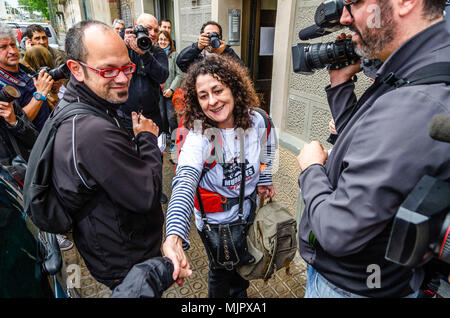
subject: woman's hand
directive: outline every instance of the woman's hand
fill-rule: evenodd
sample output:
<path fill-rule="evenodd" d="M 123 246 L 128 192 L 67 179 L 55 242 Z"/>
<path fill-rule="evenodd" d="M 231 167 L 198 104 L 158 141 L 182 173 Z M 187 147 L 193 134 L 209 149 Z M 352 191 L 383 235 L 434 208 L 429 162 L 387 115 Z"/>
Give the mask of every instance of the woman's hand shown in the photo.
<path fill-rule="evenodd" d="M 179 286 L 182 286 L 184 282 L 184 278 L 189 277 L 192 273 L 187 257 L 182 247 L 182 239 L 175 235 L 169 235 L 166 239 L 162 247 L 163 251 L 163 255 L 171 260 L 174 266 L 173 278 Z"/>

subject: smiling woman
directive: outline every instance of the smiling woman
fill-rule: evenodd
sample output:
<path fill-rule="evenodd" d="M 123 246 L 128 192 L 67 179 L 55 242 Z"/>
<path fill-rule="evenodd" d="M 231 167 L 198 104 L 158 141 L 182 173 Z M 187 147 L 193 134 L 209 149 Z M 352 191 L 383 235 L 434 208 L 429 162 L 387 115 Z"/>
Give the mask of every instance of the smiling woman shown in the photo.
<path fill-rule="evenodd" d="M 270 121 L 267 114 L 254 111 L 260 104 L 246 68 L 231 57 L 216 54 L 207 56 L 190 67 L 181 88 L 186 91 L 185 127 L 189 130 L 180 152 L 171 198 L 167 211 L 166 240 L 163 247 L 165 255 L 171 259 L 175 266 L 174 279 L 183 280 L 183 272 L 189 272 L 189 265 L 183 250 L 189 247 L 190 216 L 194 210 L 196 221 L 196 227 L 205 246 L 210 262 L 208 293 L 210 297 L 226 298 L 230 297 L 241 298 L 247 296 L 248 281 L 239 275 L 236 270 L 240 266 L 251 263 L 255 259 L 249 254 L 245 236 L 249 227 L 253 221 L 258 193 L 264 197 L 274 197 L 272 181 L 272 161 L 276 148 L 273 130 L 267 131 L 266 121 Z M 196 128 L 199 121 L 201 130 Z M 259 142 L 266 139 L 266 144 Z"/>

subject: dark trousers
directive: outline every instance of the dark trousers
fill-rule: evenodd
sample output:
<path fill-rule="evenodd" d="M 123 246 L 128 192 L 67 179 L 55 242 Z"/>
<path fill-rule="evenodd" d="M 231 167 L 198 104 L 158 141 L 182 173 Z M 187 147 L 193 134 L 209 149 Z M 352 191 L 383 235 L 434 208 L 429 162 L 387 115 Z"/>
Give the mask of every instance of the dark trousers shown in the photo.
<path fill-rule="evenodd" d="M 167 133 L 171 133 L 175 131 L 178 127 L 178 125 L 174 107 L 173 103 L 171 98 L 165 98 L 165 97 L 161 95 L 159 104 L 161 116 L 161 120 L 162 124 L 161 131 Z"/>
<path fill-rule="evenodd" d="M 95 279 L 99 282 L 105 285 L 112 291 L 119 285 L 122 283 L 123 279 L 111 280 L 107 280 Z"/>
<path fill-rule="evenodd" d="M 206 250 L 210 263 L 209 267 L 208 280 L 208 298 L 247 298 L 247 291 L 246 291 L 249 286 L 249 282 L 240 276 L 236 271 L 236 268 L 230 271 L 226 269 L 216 269 L 212 267 L 210 256 Z M 203 241 L 202 233 L 197 229 L 198 232 Z"/>
<path fill-rule="evenodd" d="M 210 265 L 210 270 L 208 276 L 208 298 L 247 298 L 247 289 L 249 286 L 249 282 L 243 278 L 237 273 L 235 269 L 229 271 L 225 269 L 212 269 Z"/>

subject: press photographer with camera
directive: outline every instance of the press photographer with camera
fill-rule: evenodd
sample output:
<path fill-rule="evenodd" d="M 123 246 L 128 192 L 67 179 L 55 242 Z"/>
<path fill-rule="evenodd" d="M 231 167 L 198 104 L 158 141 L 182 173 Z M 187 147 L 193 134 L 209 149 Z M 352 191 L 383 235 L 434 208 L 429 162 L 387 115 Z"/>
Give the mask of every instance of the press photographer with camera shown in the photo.
<path fill-rule="evenodd" d="M 21 182 L 25 181 L 24 180 L 26 169 L 26 163 L 28 160 L 31 149 L 38 135 L 38 131 L 34 127 L 29 119 L 18 104 L 15 102 L 20 96 L 20 92 L 11 85 L 4 85 L 0 91 L 0 164 L 9 171 L 11 175 Z"/>
<path fill-rule="evenodd" d="M 177 58 L 176 63 L 182 72 L 186 72 L 191 64 L 200 60 L 205 56 L 209 54 L 216 54 L 220 55 L 223 54 L 231 56 L 242 64 L 244 64 L 239 57 L 230 46 L 225 43 L 222 39 L 222 27 L 217 22 L 209 21 L 202 25 L 198 42 L 193 43 L 191 46 L 187 47 L 180 52 Z"/>
<path fill-rule="evenodd" d="M 401 266 L 386 259 L 385 254 L 394 216 L 404 200 L 425 174 L 443 180 L 450 180 L 450 145 L 431 139 L 428 132 L 433 116 L 441 113 L 450 114 L 450 85 L 444 85 L 437 75 L 434 83 L 415 83 L 412 79 L 418 76 L 425 79 L 436 75 L 436 70 L 449 73 L 450 37 L 442 14 L 446 0 L 344 0 L 340 22 L 354 32 L 352 39 L 358 55 L 383 62 L 376 72 L 375 81 L 358 100 L 354 92 L 355 86 L 354 77 L 361 69 L 359 62 L 339 69 L 330 70 L 330 84 L 326 89 L 330 109 L 339 135 L 331 153 L 327 152 L 318 141 L 314 141 L 304 146 L 297 159 L 302 172 L 299 177 L 299 184 L 305 205 L 299 229 L 299 247 L 301 255 L 308 263 L 306 297 L 416 297 L 424 278 L 424 269 Z M 421 68 L 421 75 L 415 72 Z"/>
<path fill-rule="evenodd" d="M 19 63 L 20 57 L 19 51 L 17 45 L 14 31 L 1 23 L 0 28 L 0 85 L 11 85 L 20 92 L 20 96 L 17 100 L 17 102 L 34 125 L 39 132 L 44 124 L 50 113 L 50 108 L 47 101 L 47 96 L 51 89 L 54 82 L 52 78 L 47 72 L 43 70 L 34 78 L 35 72 L 31 70 Z"/>
<path fill-rule="evenodd" d="M 162 49 L 155 45 L 158 41 L 159 27 L 157 19 L 152 15 L 144 13 L 138 17 L 134 30 L 129 28 L 125 30 L 124 41 L 128 48 L 130 59 L 137 67 L 136 72 L 133 74 L 129 90 L 129 98 L 120 108 L 119 114 L 123 119 L 125 125 L 130 132 L 132 132 L 131 112 L 140 112 L 147 118 L 152 119 L 161 129 L 161 117 L 159 109 L 160 85 L 164 83 L 169 75 L 167 54 Z"/>

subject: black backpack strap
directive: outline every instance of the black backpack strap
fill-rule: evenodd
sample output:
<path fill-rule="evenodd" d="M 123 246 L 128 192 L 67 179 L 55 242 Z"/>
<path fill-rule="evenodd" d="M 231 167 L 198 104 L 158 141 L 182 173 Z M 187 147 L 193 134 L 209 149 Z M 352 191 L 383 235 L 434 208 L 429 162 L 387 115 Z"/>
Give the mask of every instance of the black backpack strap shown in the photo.
<path fill-rule="evenodd" d="M 449 85 L 450 83 L 450 62 L 439 62 L 437 63 L 429 64 L 415 71 L 406 78 L 397 78 L 393 72 L 389 73 L 383 81 L 388 84 L 393 87 L 387 91 L 389 91 L 393 89 L 405 86 L 422 85 L 442 83 Z"/>
<path fill-rule="evenodd" d="M 91 114 L 105 119 L 116 125 L 113 120 L 113 118 L 103 111 L 95 107 L 80 102 L 70 103 L 63 100 L 52 112 L 49 118 L 54 119 L 54 126 L 57 127 L 61 124 L 61 122 L 73 116 L 80 114 Z"/>

